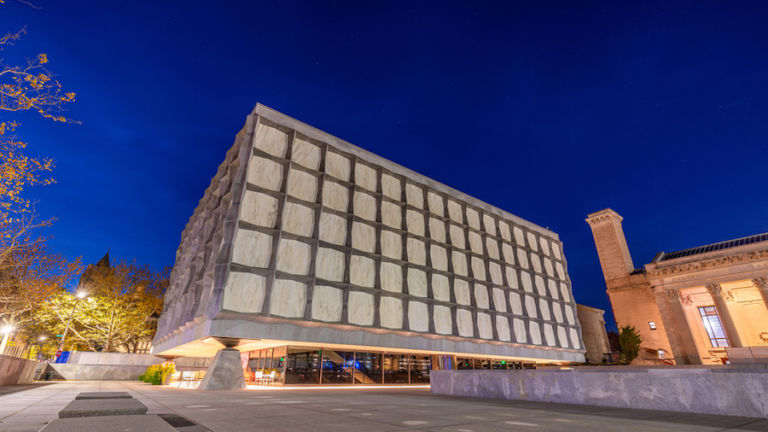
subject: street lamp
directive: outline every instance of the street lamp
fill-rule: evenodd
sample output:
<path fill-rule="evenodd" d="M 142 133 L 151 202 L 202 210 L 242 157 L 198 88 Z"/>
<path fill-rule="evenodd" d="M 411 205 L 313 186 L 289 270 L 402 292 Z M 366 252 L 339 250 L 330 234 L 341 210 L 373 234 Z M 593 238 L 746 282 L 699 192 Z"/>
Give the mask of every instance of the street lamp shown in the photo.
<path fill-rule="evenodd" d="M 14 325 L 8 324 L 0 328 L 0 333 L 4 334 L 3 335 L 2 340 L 0 343 L 0 354 L 4 354 L 5 349 L 10 335 L 15 329 Z"/>
<path fill-rule="evenodd" d="M 81 290 L 76 293 L 75 298 L 76 296 L 75 303 L 69 317 L 67 324 L 63 333 L 59 344 L 57 348 L 56 355 L 57 359 L 61 355 L 64 344 L 70 325 L 72 321 L 79 302 L 83 298 L 87 297 L 88 293 Z"/>

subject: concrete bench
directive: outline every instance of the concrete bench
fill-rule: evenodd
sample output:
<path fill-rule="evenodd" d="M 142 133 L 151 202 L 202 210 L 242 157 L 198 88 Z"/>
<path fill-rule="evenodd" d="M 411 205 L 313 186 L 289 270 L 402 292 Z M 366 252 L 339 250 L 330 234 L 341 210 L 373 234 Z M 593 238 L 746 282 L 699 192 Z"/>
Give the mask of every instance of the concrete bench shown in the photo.
<path fill-rule="evenodd" d="M 141 414 L 145 414 L 148 408 L 137 400 L 132 399 L 92 399 L 74 400 L 59 412 L 59 418 L 85 417 L 102 416 L 115 416 Z"/>
<path fill-rule="evenodd" d="M 133 397 L 127 392 L 82 392 L 76 396 L 75 400 L 101 399 L 130 399 Z"/>
<path fill-rule="evenodd" d="M 154 415 L 119 415 L 115 416 L 87 417 L 56 419 L 43 428 L 40 432 L 80 432 L 84 431 L 93 432 L 111 431 L 132 432 L 178 432 L 177 430 L 158 416 Z"/>

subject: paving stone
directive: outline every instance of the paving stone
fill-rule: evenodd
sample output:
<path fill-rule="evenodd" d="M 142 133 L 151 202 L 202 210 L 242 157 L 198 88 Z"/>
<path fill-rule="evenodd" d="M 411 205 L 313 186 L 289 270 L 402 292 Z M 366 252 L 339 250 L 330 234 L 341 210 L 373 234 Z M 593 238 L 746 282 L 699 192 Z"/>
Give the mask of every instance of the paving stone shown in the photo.
<path fill-rule="evenodd" d="M 106 416 L 145 414 L 148 409 L 144 404 L 134 399 L 91 399 L 87 400 L 74 400 L 62 410 L 59 413 L 59 418 Z"/>
<path fill-rule="evenodd" d="M 154 415 L 117 415 L 115 416 L 85 417 L 56 419 L 41 430 L 41 432 L 80 432 L 84 431 L 93 432 L 111 431 L 130 432 L 176 432 L 176 429 L 170 425 L 158 416 Z"/>
<path fill-rule="evenodd" d="M 82 392 L 74 399 L 78 400 L 89 399 L 131 399 L 132 397 L 130 393 L 126 392 Z"/>

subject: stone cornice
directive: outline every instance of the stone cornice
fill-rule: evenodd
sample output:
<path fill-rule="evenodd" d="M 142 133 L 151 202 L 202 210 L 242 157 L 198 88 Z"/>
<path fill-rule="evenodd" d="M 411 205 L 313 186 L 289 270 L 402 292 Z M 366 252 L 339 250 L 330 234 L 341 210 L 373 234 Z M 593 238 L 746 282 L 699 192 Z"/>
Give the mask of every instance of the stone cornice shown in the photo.
<path fill-rule="evenodd" d="M 585 221 L 590 225 L 594 225 L 599 224 L 610 221 L 621 223 L 624 218 L 611 209 L 605 209 L 591 214 L 590 213 Z"/>
<path fill-rule="evenodd" d="M 713 258 L 667 266 L 660 266 L 656 264 L 652 264 L 646 265 L 646 271 L 650 277 L 662 277 L 680 274 L 697 272 L 725 267 L 738 264 L 744 264 L 762 261 L 766 261 L 766 268 L 768 268 L 768 250 L 754 250 L 733 255 L 716 257 Z"/>

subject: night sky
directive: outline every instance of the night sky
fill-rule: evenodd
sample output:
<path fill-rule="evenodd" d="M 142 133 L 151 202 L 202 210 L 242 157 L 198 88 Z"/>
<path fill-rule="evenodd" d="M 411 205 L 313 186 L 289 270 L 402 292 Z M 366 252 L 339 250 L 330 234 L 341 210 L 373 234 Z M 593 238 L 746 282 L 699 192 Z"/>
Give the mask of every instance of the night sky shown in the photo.
<path fill-rule="evenodd" d="M 47 232 L 52 250 L 93 263 L 109 248 L 113 257 L 147 263 L 157 269 L 172 265 L 183 228 L 256 101 L 561 234 L 576 298 L 580 303 L 610 309 L 586 214 L 609 206 L 623 215 L 630 248 L 637 268 L 658 253 L 768 231 L 767 167 L 768 145 L 768 6 L 763 2 L 496 2 L 299 2 L 129 1 L 35 1 L 40 10 L 12 0 L 0 7 L 0 29 L 4 32 L 27 26 L 28 36 L 2 54 L 8 61 L 45 52 L 64 87 L 79 94 L 68 114 L 82 125 L 53 124 L 28 113 L 13 117 L 23 122 L 19 134 L 30 143 L 29 153 L 55 158 L 57 185 L 32 190 L 40 214 L 59 218 Z"/>

